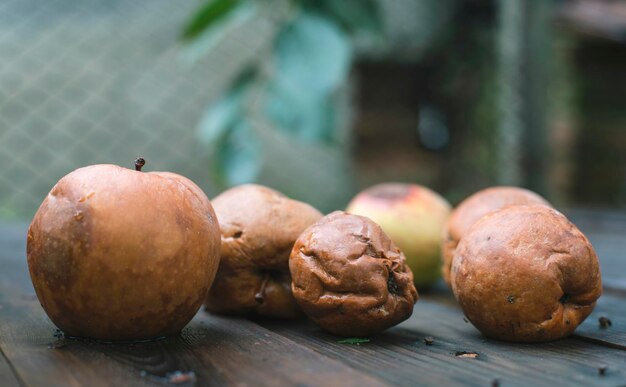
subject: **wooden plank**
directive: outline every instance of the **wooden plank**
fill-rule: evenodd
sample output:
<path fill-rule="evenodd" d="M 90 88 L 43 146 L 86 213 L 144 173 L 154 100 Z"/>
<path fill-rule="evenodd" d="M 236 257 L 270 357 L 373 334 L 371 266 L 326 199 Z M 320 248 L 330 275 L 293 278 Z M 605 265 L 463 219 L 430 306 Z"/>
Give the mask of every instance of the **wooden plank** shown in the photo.
<path fill-rule="evenodd" d="M 610 289 L 605 289 L 594 310 L 590 316 L 579 326 L 575 333 L 577 337 L 595 342 L 609 347 L 626 349 L 626 291 Z M 422 299 L 456 308 L 457 304 L 450 290 L 443 284 L 439 284 L 427 292 L 420 292 Z M 599 325 L 599 317 L 605 317 L 610 319 L 612 326 L 603 328 Z"/>
<path fill-rule="evenodd" d="M 27 226 L 24 224 L 19 224 L 0 222 L 0 272 L 7 270 L 6 265 L 4 262 L 4 257 L 11 254 L 11 252 L 23 250 L 24 246 L 24 234 Z M 0 385 L 10 387 L 23 385 L 24 383 L 20 381 L 18 376 L 14 371 L 11 365 L 0 346 Z M 2 298 L 2 292 L 0 292 L 0 313 L 5 307 Z M 0 326 L 4 325 L 4 320 L 0 317 Z M 0 343 L 2 340 L 2 333 L 0 330 Z M 0 277 L 0 288 L 2 288 L 2 280 Z"/>
<path fill-rule="evenodd" d="M 614 292 L 617 294 L 622 294 L 626 296 L 626 278 L 603 278 L 603 286 L 605 290 Z"/>
<path fill-rule="evenodd" d="M 16 374 L 12 370 L 11 366 L 2 352 L 0 350 L 0 385 L 8 387 L 19 387 L 20 383 Z"/>
<path fill-rule="evenodd" d="M 571 208 L 569 209 L 563 209 L 563 213 L 585 233 L 594 233 L 601 234 L 605 233 L 614 234 L 623 234 L 626 230 L 626 211 L 620 210 L 595 210 Z"/>
<path fill-rule="evenodd" d="M 383 382 L 346 366 L 342 363 L 324 356 L 291 340 L 266 330 L 248 320 L 210 316 L 204 313 L 201 319 L 211 326 L 197 331 L 193 338 L 188 332 L 185 337 L 191 343 L 207 341 L 207 338 L 212 338 L 211 343 L 222 341 L 230 349 L 216 351 L 206 345 L 195 353 L 205 362 L 214 362 L 220 366 L 221 373 L 227 376 L 225 382 L 229 384 L 242 383 L 253 385 L 263 384 L 273 386 L 285 384 L 294 385 L 328 385 L 369 386 L 384 385 Z M 211 381 L 216 379 L 205 379 Z"/>
<path fill-rule="evenodd" d="M 620 235 L 614 234 L 603 234 L 587 233 L 588 238 L 594 247 L 599 258 L 604 287 L 615 288 L 620 288 L 619 282 L 625 281 L 626 269 L 626 232 Z M 626 287 L 620 287 L 623 289 L 626 291 Z"/>
<path fill-rule="evenodd" d="M 600 298 L 592 314 L 580 325 L 576 331 L 576 335 L 582 338 L 586 338 L 597 343 L 616 348 L 620 348 L 626 351 L 626 292 L 622 293 L 616 293 L 609 290 L 605 290 L 605 294 Z M 611 325 L 602 327 L 599 322 L 600 317 L 606 317 L 611 321 Z"/>
<path fill-rule="evenodd" d="M 313 325 L 295 326 L 275 321 L 258 321 L 264 326 L 295 341 L 304 342 L 322 354 L 338 359 L 353 367 L 370 373 L 393 384 L 406 385 L 417 383 L 431 385 L 450 385 L 455 384 L 488 385 L 496 378 L 504 385 L 561 385 L 565 384 L 588 385 L 617 385 L 626 381 L 626 371 L 622 368 L 626 361 L 626 351 L 613 349 L 571 338 L 545 344 L 519 344 L 500 342 L 485 338 L 468 323 L 464 322 L 461 309 L 425 300 L 420 300 L 411 319 L 381 335 L 374 336 L 369 343 L 353 346 L 338 343 L 336 337 L 326 334 Z M 476 351 L 481 355 L 476 359 L 456 357 L 456 351 Z M 428 346 L 422 341 L 427 335 L 434 338 L 434 345 Z M 603 365 L 607 366 L 606 375 L 600 376 L 597 369 Z"/>
<path fill-rule="evenodd" d="M 193 372 L 198 383 L 267 385 L 288 384 L 323 385 L 327 383 L 347 385 L 383 385 L 380 381 L 362 374 L 340 363 L 301 346 L 284 337 L 272 333 L 247 320 L 209 316 L 201 312 L 181 336 L 151 343 L 135 344 L 108 344 L 71 340 L 56 341 L 54 337 L 55 330 L 35 301 L 25 301 L 20 305 L 11 304 L 0 316 L 4 323 L 0 330 L 2 348 L 26 384 L 36 386 L 55 384 L 62 385 L 152 385 L 168 380 L 168 376 L 178 371 L 185 373 Z M 50 344 L 62 346 L 55 349 L 49 349 Z"/>
<path fill-rule="evenodd" d="M 28 275 L 24 253 L 23 233 L 11 233 L 20 239 L 0 237 L 0 303 L 0 348 L 25 385 L 40 386 L 160 385 L 169 381 L 169 376 L 179 370 L 185 374 L 192 371 L 197 384 L 289 385 L 385 385 L 379 380 L 359 372 L 339 361 L 327 357 L 244 319 L 216 317 L 200 312 L 179 337 L 143 344 L 109 344 L 72 340 L 56 340 L 54 327 L 45 315 L 35 296 Z M 4 386 L 5 380 L 0 378 L 0 383 Z"/>
<path fill-rule="evenodd" d="M 614 211 L 606 211 L 571 209 L 565 212 L 568 216 L 590 240 L 595 249 L 600 261 L 604 288 L 616 290 L 620 289 L 626 292 L 626 212 Z"/>

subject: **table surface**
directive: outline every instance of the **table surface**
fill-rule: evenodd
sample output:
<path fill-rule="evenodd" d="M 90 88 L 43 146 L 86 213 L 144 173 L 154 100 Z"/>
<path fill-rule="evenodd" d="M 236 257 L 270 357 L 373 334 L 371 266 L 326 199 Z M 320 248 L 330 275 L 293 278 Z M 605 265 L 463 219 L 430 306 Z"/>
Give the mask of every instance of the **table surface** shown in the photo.
<path fill-rule="evenodd" d="M 411 319 L 358 345 L 339 342 L 339 338 L 326 334 L 307 321 L 291 322 L 222 317 L 211 315 L 201 310 L 179 336 L 149 343 L 133 344 L 110 344 L 64 339 L 47 317 L 37 300 L 28 275 L 25 254 L 26 224 L 0 224 L 0 386 L 149 385 L 181 384 L 186 385 L 445 385 L 461 384 L 479 386 L 548 385 L 614 386 L 626 383 L 626 215 L 611 212 L 574 210 L 566 212 L 591 240 L 600 258 L 605 290 L 593 313 L 570 338 L 543 344 L 512 344 L 487 339 L 468 323 L 448 290 L 442 285 L 429 292 L 422 292 Z M 601 316 L 607 316 L 613 324 L 601 329 L 598 320 Z M 478 357 L 456 356 L 462 351 L 478 353 Z M 435 339 L 431 346 L 423 343 L 426 336 Z"/>

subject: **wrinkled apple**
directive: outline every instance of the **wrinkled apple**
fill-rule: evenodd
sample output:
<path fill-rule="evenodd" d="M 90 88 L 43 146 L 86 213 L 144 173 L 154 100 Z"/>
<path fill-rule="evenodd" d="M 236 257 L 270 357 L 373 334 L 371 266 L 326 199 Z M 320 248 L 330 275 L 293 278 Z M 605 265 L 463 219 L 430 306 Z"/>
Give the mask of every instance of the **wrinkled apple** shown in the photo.
<path fill-rule="evenodd" d="M 296 239 L 309 226 L 322 217 L 321 213 L 308 204 L 292 199 L 270 188 L 253 184 L 246 184 L 227 190 L 214 199 L 213 204 L 221 226 L 221 260 L 217 277 L 208 295 L 206 306 L 209 311 L 224 314 L 254 314 L 278 318 L 295 318 L 303 315 L 292 295 L 291 288 L 291 277 L 289 273 L 289 255 Z"/>

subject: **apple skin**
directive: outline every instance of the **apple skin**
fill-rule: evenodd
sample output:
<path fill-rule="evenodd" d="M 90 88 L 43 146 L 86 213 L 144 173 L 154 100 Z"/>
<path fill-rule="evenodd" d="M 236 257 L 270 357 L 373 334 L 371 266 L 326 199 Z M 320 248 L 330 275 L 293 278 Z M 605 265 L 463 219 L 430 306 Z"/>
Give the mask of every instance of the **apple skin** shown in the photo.
<path fill-rule="evenodd" d="M 292 281 L 289 271 L 289 256 L 295 242 L 304 230 L 322 217 L 320 212 L 308 204 L 292 199 L 273 189 L 255 184 L 246 184 L 229 189 L 214 198 L 213 204 L 220 223 L 222 241 L 221 246 L 221 261 L 216 280 L 210 290 L 206 302 L 206 309 L 210 312 L 229 315 L 248 315 L 252 314 L 273 318 L 293 319 L 303 317 L 303 313 L 293 297 L 291 287 Z"/>
<path fill-rule="evenodd" d="M 484 216 L 492 212 L 506 207 L 518 205 L 542 205 L 552 207 L 544 198 L 533 192 L 523 188 L 508 186 L 494 186 L 479 191 L 471 195 L 464 200 L 452 211 L 444 229 L 442 241 L 442 275 L 445 283 L 451 287 L 451 269 L 456 247 L 464 235 L 471 227 L 474 223 Z"/>
<path fill-rule="evenodd" d="M 401 250 L 405 255 L 409 266 L 413 272 L 416 287 L 423 288 L 433 284 L 440 277 L 441 253 L 440 241 L 443 228 L 451 211 L 451 206 L 444 198 L 430 189 L 416 184 L 394 183 L 383 183 L 371 187 L 358 194 L 349 204 L 346 211 L 350 213 L 367 217 L 376 222 Z"/>
<path fill-rule="evenodd" d="M 62 178 L 52 189 L 38 210 L 29 228 L 27 239 L 27 258 L 32 282 L 41 304 L 50 318 L 66 335 L 112 341 L 144 340 L 177 334 L 191 320 L 202 304 L 216 273 L 219 262 L 220 234 L 218 222 L 209 200 L 199 187 L 185 177 L 167 172 L 139 172 L 113 165 L 95 165 L 75 170 Z"/>

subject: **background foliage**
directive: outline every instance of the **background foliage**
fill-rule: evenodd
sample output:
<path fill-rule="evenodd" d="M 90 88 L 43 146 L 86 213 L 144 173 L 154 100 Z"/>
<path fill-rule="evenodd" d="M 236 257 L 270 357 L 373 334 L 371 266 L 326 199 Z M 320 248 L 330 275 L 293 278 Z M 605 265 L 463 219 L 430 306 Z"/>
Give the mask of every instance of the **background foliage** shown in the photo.
<path fill-rule="evenodd" d="M 254 114 L 260 114 L 277 130 L 288 135 L 293 141 L 339 147 L 346 147 L 345 136 L 341 135 L 340 126 L 346 122 L 341 115 L 341 91 L 346 85 L 354 56 L 353 42 L 358 39 L 380 39 L 382 32 L 382 22 L 377 2 L 370 0 L 302 0 L 285 3 L 286 10 L 277 14 L 270 11 L 281 8 L 279 2 L 268 2 L 264 5 L 259 2 L 248 0 L 212 0 L 205 3 L 188 23 L 182 35 L 187 45 L 188 56 L 199 57 L 203 51 L 211 49 L 212 45 L 207 43 L 227 38 L 227 30 L 249 18 L 266 17 L 279 25 L 269 49 L 243 68 L 226 92 L 210 106 L 200 124 L 200 138 L 214 150 L 213 165 L 216 178 L 224 186 L 256 181 L 261 173 L 261 145 L 255 130 Z"/>

